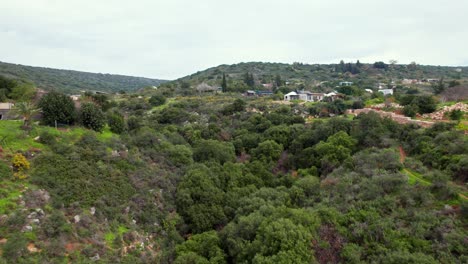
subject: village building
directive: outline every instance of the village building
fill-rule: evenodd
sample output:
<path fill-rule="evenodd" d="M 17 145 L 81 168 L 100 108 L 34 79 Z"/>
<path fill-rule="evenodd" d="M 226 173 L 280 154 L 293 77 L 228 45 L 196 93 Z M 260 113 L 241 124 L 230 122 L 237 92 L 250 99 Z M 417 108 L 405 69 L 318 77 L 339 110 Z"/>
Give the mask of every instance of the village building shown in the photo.
<path fill-rule="evenodd" d="M 393 89 L 379 89 L 378 92 L 380 92 L 384 94 L 384 96 L 391 95 L 393 95 Z"/>
<path fill-rule="evenodd" d="M 12 109 L 14 105 L 13 103 L 6 102 L 4 103 L 0 103 L 0 120 L 4 120 L 12 118 L 11 117 L 11 109 Z"/>
<path fill-rule="evenodd" d="M 315 93 L 307 91 L 300 91 L 296 92 L 291 92 L 283 96 L 285 101 L 298 100 L 302 100 L 308 102 L 318 102 L 322 101 L 327 97 L 329 97 L 332 101 L 336 99 L 339 95 L 337 93 L 333 92 L 327 94 L 323 93 Z"/>
<path fill-rule="evenodd" d="M 264 90 L 258 90 L 260 91 L 256 91 L 256 94 L 259 96 L 268 96 L 273 95 L 273 92 L 272 91 Z"/>
<path fill-rule="evenodd" d="M 257 93 L 253 90 L 248 90 L 245 92 L 245 96 L 255 96 L 256 94 Z"/>
<path fill-rule="evenodd" d="M 341 82 L 338 84 L 341 86 L 352 86 L 353 84 L 353 82 L 345 81 Z"/>

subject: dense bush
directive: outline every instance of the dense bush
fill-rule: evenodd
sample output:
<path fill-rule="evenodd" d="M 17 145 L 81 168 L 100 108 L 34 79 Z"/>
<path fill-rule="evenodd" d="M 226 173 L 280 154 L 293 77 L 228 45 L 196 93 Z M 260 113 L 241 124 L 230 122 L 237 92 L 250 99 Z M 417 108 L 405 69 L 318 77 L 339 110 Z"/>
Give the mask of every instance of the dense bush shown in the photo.
<path fill-rule="evenodd" d="M 106 122 L 105 120 L 105 116 L 101 109 L 99 107 L 92 103 L 85 103 L 81 105 L 80 114 L 80 121 L 83 126 L 90 129 L 100 132 L 103 130 Z"/>
<path fill-rule="evenodd" d="M 111 112 L 113 113 L 108 114 L 107 119 L 107 123 L 109 126 L 110 130 L 114 133 L 120 134 L 124 132 L 126 128 L 126 126 L 124 118 L 122 114 L 115 112 Z"/>
<path fill-rule="evenodd" d="M 56 122 L 59 124 L 74 124 L 76 117 L 76 111 L 74 103 L 72 99 L 66 95 L 61 93 L 52 91 L 41 98 L 38 105 L 41 109 L 42 113 L 42 121 L 47 125 L 53 126 Z"/>
<path fill-rule="evenodd" d="M 162 95 L 154 95 L 149 99 L 149 103 L 153 106 L 159 106 L 165 104 L 166 100 L 166 98 Z"/>

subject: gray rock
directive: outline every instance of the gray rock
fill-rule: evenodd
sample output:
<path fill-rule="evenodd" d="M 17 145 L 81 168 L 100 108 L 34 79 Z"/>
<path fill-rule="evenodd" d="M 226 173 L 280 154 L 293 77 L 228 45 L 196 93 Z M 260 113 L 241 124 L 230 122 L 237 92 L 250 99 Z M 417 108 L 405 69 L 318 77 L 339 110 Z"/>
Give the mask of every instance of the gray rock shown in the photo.
<path fill-rule="evenodd" d="M 29 219 L 37 218 L 37 213 L 35 212 L 30 213 L 27 217 Z"/>
<path fill-rule="evenodd" d="M 22 231 L 25 232 L 32 231 L 33 229 L 33 227 L 29 225 L 27 225 L 23 227 Z"/>
<path fill-rule="evenodd" d="M 95 253 L 97 254 L 89 259 L 92 261 L 96 261 L 100 260 L 100 257 L 98 253 Z"/>
<path fill-rule="evenodd" d="M 74 218 L 75 223 L 76 223 L 80 222 L 81 219 L 79 215 L 75 215 Z"/>
<path fill-rule="evenodd" d="M 91 207 L 90 210 L 90 214 L 93 215 L 95 214 L 96 210 L 96 208 L 95 207 Z"/>
<path fill-rule="evenodd" d="M 43 216 L 45 215 L 44 211 L 40 208 L 38 208 L 35 210 L 38 215 Z"/>

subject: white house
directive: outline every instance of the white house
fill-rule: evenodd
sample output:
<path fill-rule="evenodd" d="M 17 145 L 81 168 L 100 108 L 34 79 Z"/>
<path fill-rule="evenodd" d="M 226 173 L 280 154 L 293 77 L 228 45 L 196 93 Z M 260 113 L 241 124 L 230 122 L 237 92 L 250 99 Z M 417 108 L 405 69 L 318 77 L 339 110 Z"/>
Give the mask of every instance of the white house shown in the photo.
<path fill-rule="evenodd" d="M 307 91 L 301 91 L 297 92 L 291 92 L 285 95 L 284 98 L 285 101 L 296 100 L 302 100 L 308 102 L 317 102 L 321 101 L 326 97 L 331 95 L 333 100 L 336 95 L 336 93 L 325 94 L 323 93 L 315 93 Z"/>
<path fill-rule="evenodd" d="M 369 93 L 373 93 L 373 90 L 369 89 L 365 89 L 365 91 Z"/>
<path fill-rule="evenodd" d="M 393 95 L 393 89 L 381 89 L 377 91 L 380 92 L 384 94 L 384 96 L 391 95 Z"/>
<path fill-rule="evenodd" d="M 353 84 L 353 82 L 345 81 L 341 82 L 338 84 L 341 86 L 352 86 Z"/>
<path fill-rule="evenodd" d="M 296 100 L 300 99 L 299 94 L 295 92 L 291 92 L 289 93 L 285 95 L 284 94 L 284 99 L 285 101 Z"/>

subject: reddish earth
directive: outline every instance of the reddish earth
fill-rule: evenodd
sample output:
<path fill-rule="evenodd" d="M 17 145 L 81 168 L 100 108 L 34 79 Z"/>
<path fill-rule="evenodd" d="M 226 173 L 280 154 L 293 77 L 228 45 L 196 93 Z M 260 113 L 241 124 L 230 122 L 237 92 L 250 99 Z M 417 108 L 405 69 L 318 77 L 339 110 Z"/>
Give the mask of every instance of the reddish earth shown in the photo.
<path fill-rule="evenodd" d="M 36 247 L 33 243 L 29 243 L 27 246 L 28 251 L 32 253 L 40 252 L 41 250 Z"/>
<path fill-rule="evenodd" d="M 66 251 L 68 252 L 72 252 L 76 251 L 80 249 L 81 245 L 80 243 L 67 243 L 65 246 Z"/>
<path fill-rule="evenodd" d="M 316 240 L 312 241 L 313 246 L 315 253 L 316 258 L 320 264 L 332 263 L 341 263 L 341 256 L 340 258 L 341 253 L 345 240 L 335 229 L 332 225 L 327 224 L 320 227 L 319 232 L 320 241 Z M 326 242 L 326 246 L 322 245 L 319 241 Z"/>
<path fill-rule="evenodd" d="M 406 158 L 406 154 L 402 147 L 403 146 L 399 146 L 400 162 L 401 163 L 403 164 L 404 163 Z"/>

